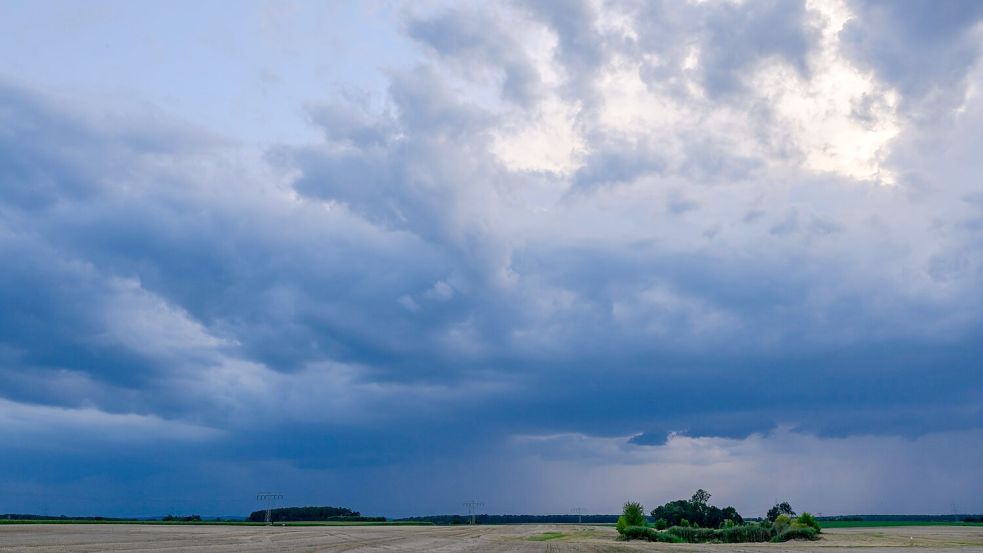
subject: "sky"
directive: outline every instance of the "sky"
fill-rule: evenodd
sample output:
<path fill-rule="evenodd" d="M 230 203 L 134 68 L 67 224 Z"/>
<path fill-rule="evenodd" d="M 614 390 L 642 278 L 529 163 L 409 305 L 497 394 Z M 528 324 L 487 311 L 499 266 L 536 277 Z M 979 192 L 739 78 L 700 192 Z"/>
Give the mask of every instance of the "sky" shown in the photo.
<path fill-rule="evenodd" d="M 280 491 L 285 505 L 337 505 L 384 517 L 463 512 L 465 500 L 483 500 L 489 513 L 615 513 L 629 499 L 651 508 L 705 487 L 715 502 L 758 517 L 778 500 L 821 514 L 983 512 L 983 106 L 983 3 L 970 1 L 783 0 L 408 2 L 149 2 L 43 0 L 0 4 L 0 512 L 138 517 L 163 514 L 242 515 L 260 507 L 256 492 Z"/>

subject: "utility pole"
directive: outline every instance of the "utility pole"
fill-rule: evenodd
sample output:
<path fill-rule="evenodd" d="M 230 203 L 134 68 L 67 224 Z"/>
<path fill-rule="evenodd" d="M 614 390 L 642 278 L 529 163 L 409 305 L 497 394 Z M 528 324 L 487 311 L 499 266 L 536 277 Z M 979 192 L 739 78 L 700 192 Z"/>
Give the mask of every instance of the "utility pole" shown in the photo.
<path fill-rule="evenodd" d="M 261 492 L 256 495 L 257 500 L 264 501 L 266 502 L 266 508 L 265 521 L 267 525 L 272 525 L 271 512 L 275 501 L 283 499 L 283 495 L 276 492 Z"/>
<path fill-rule="evenodd" d="M 464 503 L 470 517 L 470 524 L 473 525 L 476 523 L 476 515 L 480 508 L 484 507 L 484 503 L 477 501 L 473 500 Z"/>
<path fill-rule="evenodd" d="M 587 509 L 582 507 L 575 507 L 571 512 L 578 515 L 578 524 L 582 522 L 582 518 L 583 514 L 587 513 Z"/>

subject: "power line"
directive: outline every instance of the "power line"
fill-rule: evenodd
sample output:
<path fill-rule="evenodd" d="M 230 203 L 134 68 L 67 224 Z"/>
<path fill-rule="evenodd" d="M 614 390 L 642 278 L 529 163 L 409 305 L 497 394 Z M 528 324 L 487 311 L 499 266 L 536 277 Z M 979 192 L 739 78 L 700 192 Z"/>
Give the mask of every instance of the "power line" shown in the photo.
<path fill-rule="evenodd" d="M 476 514 L 480 508 L 484 507 L 484 503 L 474 500 L 469 501 L 464 503 L 470 517 L 470 524 L 473 525 L 476 523 Z"/>
<path fill-rule="evenodd" d="M 270 525 L 272 525 L 271 512 L 275 501 L 283 499 L 283 495 L 276 492 L 261 492 L 256 495 L 257 500 L 265 501 L 266 505 L 265 522 Z"/>
<path fill-rule="evenodd" d="M 576 507 L 571 510 L 572 514 L 577 514 L 578 516 L 578 523 L 582 523 L 582 516 L 588 512 L 589 511 L 585 508 L 581 507 Z"/>

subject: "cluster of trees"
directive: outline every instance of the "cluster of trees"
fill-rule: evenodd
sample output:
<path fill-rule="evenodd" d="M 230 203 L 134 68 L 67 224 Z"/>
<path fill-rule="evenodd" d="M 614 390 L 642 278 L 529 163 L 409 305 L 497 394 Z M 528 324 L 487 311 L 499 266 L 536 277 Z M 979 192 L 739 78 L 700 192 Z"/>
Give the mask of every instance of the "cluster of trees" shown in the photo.
<path fill-rule="evenodd" d="M 322 507 L 297 507 L 279 508 L 271 510 L 271 522 L 301 521 L 347 521 L 370 522 L 382 522 L 387 520 L 383 517 L 364 517 L 357 511 L 342 507 L 320 506 Z M 265 522 L 266 510 L 252 511 L 247 520 L 251 522 Z"/>
<path fill-rule="evenodd" d="M 167 522 L 177 521 L 184 522 L 199 522 L 202 520 L 200 515 L 178 516 L 169 514 L 165 516 L 160 520 Z"/>
<path fill-rule="evenodd" d="M 731 525 L 744 525 L 744 520 L 734 507 L 729 506 L 722 509 L 709 504 L 711 494 L 700 488 L 688 501 L 682 499 L 670 502 L 651 510 L 651 516 L 656 520 L 656 524 L 663 529 L 674 526 L 696 526 L 704 528 L 718 528 L 730 521 Z"/>
<path fill-rule="evenodd" d="M 759 522 L 746 522 L 733 507 L 719 508 L 709 504 L 710 494 L 701 488 L 688 500 L 673 501 L 652 510 L 651 514 L 655 521 L 653 525 L 649 523 L 643 506 L 637 502 L 626 503 L 615 527 L 624 539 L 644 539 L 650 541 L 677 543 L 739 543 L 772 541 L 780 542 L 796 539 L 816 539 L 820 531 L 819 523 L 810 513 L 804 513 L 797 517 L 788 502 L 779 503 L 770 509 L 766 519 Z"/>

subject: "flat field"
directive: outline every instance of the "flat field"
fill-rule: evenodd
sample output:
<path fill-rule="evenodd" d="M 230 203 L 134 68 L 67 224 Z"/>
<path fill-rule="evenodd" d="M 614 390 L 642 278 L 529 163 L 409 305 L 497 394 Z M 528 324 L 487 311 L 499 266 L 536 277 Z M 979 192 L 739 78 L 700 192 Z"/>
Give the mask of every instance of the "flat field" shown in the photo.
<path fill-rule="evenodd" d="M 454 527 L 416 526 L 333 526 L 299 527 L 119 525 L 14 524 L 0 526 L 0 553 L 163 552 L 306 552 L 436 552 L 447 553 L 470 552 L 605 552 L 635 551 L 684 552 L 811 553 L 861 551 L 868 553 L 891 553 L 903 548 L 915 548 L 918 553 L 983 553 L 983 528 L 970 526 L 925 526 L 829 529 L 823 531 L 823 539 L 813 542 L 792 542 L 781 544 L 737 544 L 705 545 L 617 542 L 614 528 L 582 525 L 529 525 Z"/>
<path fill-rule="evenodd" d="M 977 522 L 928 521 L 900 521 L 889 520 L 885 521 L 820 521 L 822 528 L 852 528 L 875 527 L 900 526 L 975 526 L 983 528 L 983 523 Z"/>

